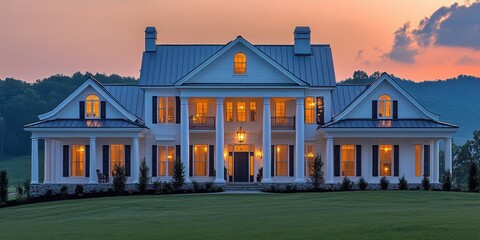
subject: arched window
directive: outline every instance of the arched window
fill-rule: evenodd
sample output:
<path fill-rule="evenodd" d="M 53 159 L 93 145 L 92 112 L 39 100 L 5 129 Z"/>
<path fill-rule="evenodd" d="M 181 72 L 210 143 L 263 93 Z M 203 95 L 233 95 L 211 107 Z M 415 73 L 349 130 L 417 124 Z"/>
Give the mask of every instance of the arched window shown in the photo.
<path fill-rule="evenodd" d="M 247 59 L 245 54 L 240 52 L 239 52 L 234 55 L 234 74 L 246 74 L 246 63 Z"/>
<path fill-rule="evenodd" d="M 381 118 L 391 118 L 392 116 L 392 101 L 389 95 L 381 95 L 378 100 L 378 117 Z"/>
<path fill-rule="evenodd" d="M 95 95 L 88 95 L 86 99 L 86 103 L 85 107 L 86 115 L 87 118 L 99 118 L 100 116 L 100 108 L 99 97 Z"/>

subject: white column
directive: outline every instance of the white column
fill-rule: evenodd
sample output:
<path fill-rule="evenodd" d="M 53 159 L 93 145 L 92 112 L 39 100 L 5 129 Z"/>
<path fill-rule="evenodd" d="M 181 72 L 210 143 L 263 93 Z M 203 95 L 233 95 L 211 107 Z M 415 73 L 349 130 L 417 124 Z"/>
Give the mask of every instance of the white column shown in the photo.
<path fill-rule="evenodd" d="M 445 150 L 444 148 L 445 154 L 445 170 L 450 170 L 451 175 L 453 170 L 452 163 L 452 139 L 450 138 L 445 140 Z"/>
<path fill-rule="evenodd" d="M 183 163 L 185 171 L 185 179 L 187 183 L 191 182 L 189 174 L 189 117 L 188 102 L 188 98 L 181 97 L 181 128 L 180 132 L 181 148 L 181 155 L 180 155 L 182 163 Z"/>
<path fill-rule="evenodd" d="M 51 140 L 49 139 L 45 139 L 44 144 L 44 183 L 49 184 L 47 183 L 51 183 L 51 169 L 50 165 L 52 164 L 51 153 L 51 149 L 50 144 L 51 146 Z"/>
<path fill-rule="evenodd" d="M 89 183 L 92 184 L 98 183 L 96 172 L 96 138 L 94 137 L 90 137 L 89 141 L 90 151 L 89 153 L 90 163 L 89 169 L 86 170 L 89 171 Z"/>
<path fill-rule="evenodd" d="M 133 139 L 132 150 L 132 155 L 131 176 L 131 183 L 138 183 L 139 177 L 139 142 L 138 137 L 134 137 Z"/>
<path fill-rule="evenodd" d="M 430 182 L 433 183 L 434 181 L 435 175 L 434 177 L 435 171 L 435 164 L 434 166 L 435 158 L 435 145 L 434 140 L 431 140 L 429 144 L 430 146 Z"/>
<path fill-rule="evenodd" d="M 326 152 L 327 158 L 327 183 L 334 183 L 333 177 L 334 175 L 333 150 L 333 139 L 332 137 L 328 137 L 327 140 Z"/>
<path fill-rule="evenodd" d="M 223 98 L 217 98 L 216 100 L 217 104 L 216 111 L 216 146 L 215 144 L 216 150 L 215 149 L 216 170 L 215 183 L 225 183 L 224 174 L 224 153 L 223 155 L 224 149 L 224 117 L 223 102 Z"/>
<path fill-rule="evenodd" d="M 263 176 L 262 183 L 270 183 L 272 182 L 271 177 L 271 168 L 274 166 L 271 166 L 271 117 L 270 102 L 270 98 L 264 98 L 263 115 L 263 162 Z"/>
<path fill-rule="evenodd" d="M 38 138 L 34 137 L 32 137 L 31 140 L 32 140 L 31 159 L 31 184 L 37 184 L 39 183 L 38 178 Z"/>
<path fill-rule="evenodd" d="M 432 183 L 439 183 L 440 174 L 439 163 L 440 165 L 439 156 L 440 155 L 439 152 L 440 151 L 439 144 L 439 140 L 435 140 L 434 143 L 435 152 L 434 153 L 434 177 L 432 181 Z"/>
<path fill-rule="evenodd" d="M 305 139 L 304 134 L 305 130 L 304 123 L 305 114 L 304 107 L 304 98 L 296 98 L 296 114 L 295 121 L 296 131 L 295 152 L 296 156 L 295 157 L 296 164 L 295 168 L 295 178 L 294 183 L 305 183 L 304 155 L 304 143 Z"/>
<path fill-rule="evenodd" d="M 51 183 L 56 183 L 56 175 L 57 177 L 56 170 L 57 153 L 56 151 L 57 141 L 55 140 L 51 140 L 50 147 L 50 152 L 51 152 L 50 156 L 51 156 L 50 166 Z"/>

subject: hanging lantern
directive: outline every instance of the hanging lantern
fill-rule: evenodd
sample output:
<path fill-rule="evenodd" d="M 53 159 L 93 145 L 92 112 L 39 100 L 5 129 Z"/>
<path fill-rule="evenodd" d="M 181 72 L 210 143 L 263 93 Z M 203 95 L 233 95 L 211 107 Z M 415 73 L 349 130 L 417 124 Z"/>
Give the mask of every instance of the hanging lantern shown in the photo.
<path fill-rule="evenodd" d="M 237 139 L 239 143 L 243 143 L 245 141 L 245 137 L 246 135 L 245 131 L 244 131 L 242 126 L 240 126 L 240 127 L 237 131 Z"/>

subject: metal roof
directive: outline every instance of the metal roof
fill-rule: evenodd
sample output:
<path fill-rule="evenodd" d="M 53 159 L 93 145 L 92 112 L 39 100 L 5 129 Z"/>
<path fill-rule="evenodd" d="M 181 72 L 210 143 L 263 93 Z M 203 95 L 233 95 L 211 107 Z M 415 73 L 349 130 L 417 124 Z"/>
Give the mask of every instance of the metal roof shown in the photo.
<path fill-rule="evenodd" d="M 25 128 L 146 128 L 145 126 L 139 123 L 131 121 L 124 119 L 56 119 L 52 120 L 47 120 L 34 123 L 26 125 Z"/>
<path fill-rule="evenodd" d="M 106 90 L 121 104 L 132 113 L 144 120 L 144 94 L 143 90 L 136 85 L 103 85 Z"/>
<path fill-rule="evenodd" d="M 458 128 L 458 126 L 429 119 L 390 119 L 386 120 L 382 119 L 345 119 L 326 124 L 320 128 Z"/>
<path fill-rule="evenodd" d="M 140 77 L 138 84 L 141 86 L 173 86 L 174 83 L 189 73 L 206 60 L 211 57 L 226 45 L 157 45 L 156 52 L 145 52 L 143 53 Z M 297 77 L 314 87 L 333 87 L 336 85 L 332 54 L 331 49 L 329 45 L 312 45 L 312 55 L 294 55 L 294 45 L 253 45 L 258 49 L 264 53 Z"/>
<path fill-rule="evenodd" d="M 336 87 L 332 92 L 332 116 L 334 116 L 339 113 L 345 108 L 364 91 L 367 87 L 367 85 L 344 85 L 340 84 L 336 86 Z"/>

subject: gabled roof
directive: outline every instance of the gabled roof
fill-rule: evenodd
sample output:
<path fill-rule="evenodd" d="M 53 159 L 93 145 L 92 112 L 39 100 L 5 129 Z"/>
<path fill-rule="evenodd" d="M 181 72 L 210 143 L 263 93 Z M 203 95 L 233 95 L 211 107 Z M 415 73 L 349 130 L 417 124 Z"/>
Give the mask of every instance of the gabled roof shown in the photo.
<path fill-rule="evenodd" d="M 136 85 L 104 85 L 105 89 L 116 99 L 127 109 L 134 114 L 144 120 L 144 91 Z"/>
<path fill-rule="evenodd" d="M 225 45 L 158 45 L 155 52 L 143 52 L 141 71 L 140 75 L 139 86 L 171 86 L 178 81 L 193 71 L 203 63 L 230 44 L 235 41 L 243 41 L 270 59 L 271 63 L 275 63 L 300 80 L 312 87 L 333 87 L 336 85 L 332 54 L 331 49 L 329 45 L 311 45 L 312 49 L 312 55 L 295 55 L 293 45 L 253 45 L 243 38 L 237 39 Z"/>
<path fill-rule="evenodd" d="M 334 90 L 331 93 L 332 99 L 331 97 L 332 105 L 332 114 L 333 116 L 339 113 L 363 92 L 367 86 L 368 85 L 348 85 L 338 84 Z"/>

